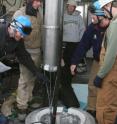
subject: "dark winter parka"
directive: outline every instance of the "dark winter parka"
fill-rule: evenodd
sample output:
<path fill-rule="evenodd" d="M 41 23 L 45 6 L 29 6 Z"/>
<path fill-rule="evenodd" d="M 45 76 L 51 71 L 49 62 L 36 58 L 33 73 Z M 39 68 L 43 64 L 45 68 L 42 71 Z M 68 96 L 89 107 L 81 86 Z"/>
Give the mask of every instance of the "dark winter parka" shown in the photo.
<path fill-rule="evenodd" d="M 35 75 L 37 73 L 37 69 L 35 65 L 34 64 L 34 63 L 31 58 L 30 55 L 26 50 L 24 44 L 23 39 L 20 39 L 23 41 L 17 41 L 13 38 L 10 37 L 8 31 L 8 26 L 11 24 L 4 23 L 0 23 L 0 60 L 1 60 L 6 57 L 10 54 L 15 54 L 19 61 L 19 63 L 23 64 L 24 65 Z"/>
<path fill-rule="evenodd" d="M 75 65 L 79 63 L 82 58 L 84 58 L 84 55 L 85 57 L 87 51 L 91 48 L 93 49 L 93 56 L 94 60 L 99 61 L 99 57 L 101 48 L 102 41 L 104 34 L 105 30 L 106 30 L 105 28 L 101 28 L 97 25 L 95 25 L 91 23 L 87 28 L 83 35 L 83 36 L 80 43 L 76 49 L 73 55 L 71 62 L 71 64 L 75 64 Z"/>

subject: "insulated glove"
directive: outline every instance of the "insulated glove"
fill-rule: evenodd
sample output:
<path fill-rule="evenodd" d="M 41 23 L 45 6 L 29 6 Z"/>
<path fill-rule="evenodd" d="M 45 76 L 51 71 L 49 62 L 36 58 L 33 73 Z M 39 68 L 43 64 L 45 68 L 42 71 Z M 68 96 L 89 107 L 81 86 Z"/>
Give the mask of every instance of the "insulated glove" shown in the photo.
<path fill-rule="evenodd" d="M 38 80 L 44 84 L 47 83 L 49 83 L 49 81 L 48 77 L 43 74 L 39 72 L 36 72 L 36 76 L 37 80 Z"/>
<path fill-rule="evenodd" d="M 98 76 L 96 76 L 94 80 L 94 85 L 99 88 L 101 88 L 102 84 L 102 78 L 101 78 Z"/>

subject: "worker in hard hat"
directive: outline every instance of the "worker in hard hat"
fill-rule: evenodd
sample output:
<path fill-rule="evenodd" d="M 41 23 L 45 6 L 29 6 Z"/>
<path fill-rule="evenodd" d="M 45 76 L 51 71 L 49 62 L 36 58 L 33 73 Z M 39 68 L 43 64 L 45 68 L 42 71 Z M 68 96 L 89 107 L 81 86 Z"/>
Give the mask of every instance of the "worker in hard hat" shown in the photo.
<path fill-rule="evenodd" d="M 117 30 L 117 2 L 114 2 L 114 0 L 100 0 L 96 2 L 95 3 L 96 7 L 98 8 L 102 8 L 107 16 L 111 21 L 109 26 L 106 32 L 106 34 L 104 39 L 103 46 L 104 47 L 106 52 L 105 55 L 104 60 L 100 68 L 94 81 L 94 85 L 99 88 L 97 98 L 96 112 L 96 116 L 98 121 L 98 124 L 114 124 L 115 119 L 117 115 L 117 38 L 116 34 Z"/>
<path fill-rule="evenodd" d="M 80 61 L 86 54 L 89 49 L 93 48 L 93 62 L 91 70 L 91 72 L 88 84 L 88 99 L 87 112 L 88 112 L 95 117 L 96 117 L 96 106 L 97 92 L 97 88 L 93 85 L 93 81 L 97 73 L 99 66 L 100 56 L 99 58 L 101 47 L 102 41 L 104 34 L 105 31 L 109 24 L 109 20 L 105 15 L 104 11 L 100 9 L 96 9 L 94 5 L 92 4 L 90 4 L 88 8 L 90 16 L 91 16 L 92 22 L 87 28 L 83 35 L 83 36 L 79 45 L 76 49 L 71 60 L 71 65 L 70 67 L 72 75 L 75 75 L 75 71 L 77 67 L 77 65 Z"/>
<path fill-rule="evenodd" d="M 26 6 L 24 6 L 19 9 L 14 13 L 13 18 L 15 18 L 20 15 L 24 15 L 30 18 L 30 19 L 32 23 L 33 32 L 27 37 L 24 40 L 26 41 L 24 45 L 25 45 L 26 49 L 31 56 L 31 57 L 34 62 L 36 66 L 36 67 L 40 68 L 41 63 L 42 59 L 41 51 L 42 47 L 42 31 L 41 33 L 42 27 L 42 16 L 40 11 L 39 11 L 42 5 L 42 0 L 26 0 Z M 24 65 L 20 64 L 19 63 L 20 75 L 19 81 L 18 83 L 17 96 L 16 100 L 17 102 L 17 106 L 19 110 L 20 111 L 22 116 L 25 115 L 24 117 L 26 117 L 26 112 L 29 106 L 29 103 L 33 98 L 32 92 L 35 85 L 35 76 L 33 76 L 30 72 Z M 23 118 L 18 118 L 21 120 L 23 120 Z M 19 117 L 20 115 L 20 113 L 19 112 Z"/>
<path fill-rule="evenodd" d="M 84 32 L 85 28 L 82 16 L 81 16 L 79 11 L 76 11 L 77 3 L 75 0 L 68 0 L 66 5 L 66 9 L 64 13 L 63 26 L 63 58 L 65 64 L 62 68 L 61 86 L 60 93 L 60 98 L 65 106 L 68 107 L 79 107 L 79 103 L 71 85 L 72 80 L 72 76 L 70 72 L 70 68 L 71 60 L 70 62 L 74 49 L 75 51 L 75 48 L 80 41 L 81 38 Z"/>

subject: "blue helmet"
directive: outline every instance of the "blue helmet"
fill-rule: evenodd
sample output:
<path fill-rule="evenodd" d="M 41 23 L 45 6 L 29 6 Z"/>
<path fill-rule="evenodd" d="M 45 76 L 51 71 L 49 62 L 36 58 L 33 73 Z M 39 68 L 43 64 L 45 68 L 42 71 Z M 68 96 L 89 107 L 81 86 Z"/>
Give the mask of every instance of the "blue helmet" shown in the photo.
<path fill-rule="evenodd" d="M 30 34 L 32 30 L 31 25 L 32 27 L 32 24 L 30 20 L 27 16 L 17 16 L 19 17 L 15 18 L 11 24 L 11 26 L 12 26 L 17 30 L 24 36 L 26 36 Z"/>
<path fill-rule="evenodd" d="M 92 4 L 94 5 L 96 9 L 101 9 L 101 6 L 99 1 L 96 1 Z"/>
<path fill-rule="evenodd" d="M 105 16 L 105 15 L 104 11 L 95 5 L 96 2 L 92 3 L 94 4 L 90 4 L 88 10 L 93 14 L 97 16 Z"/>
<path fill-rule="evenodd" d="M 114 1 L 115 0 L 99 0 L 95 2 L 94 1 L 94 5 L 96 9 L 100 9 L 106 5 L 107 4 Z M 106 17 L 111 20 L 113 18 L 112 11 L 112 4 L 110 10 L 106 9 L 104 9 L 107 13 L 108 11 L 109 16 Z"/>
<path fill-rule="evenodd" d="M 99 9 L 95 10 L 96 11 L 92 14 L 95 14 L 97 16 L 105 16 L 105 14 L 103 10 Z"/>

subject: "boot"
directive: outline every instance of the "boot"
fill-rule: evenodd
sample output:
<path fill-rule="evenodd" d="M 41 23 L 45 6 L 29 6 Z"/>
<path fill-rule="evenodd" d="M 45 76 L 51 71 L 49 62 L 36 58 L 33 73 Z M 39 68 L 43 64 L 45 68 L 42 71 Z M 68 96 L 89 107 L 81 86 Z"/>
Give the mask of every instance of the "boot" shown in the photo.
<path fill-rule="evenodd" d="M 27 107 L 31 109 L 29 110 L 34 110 L 40 108 L 42 105 L 42 99 L 40 97 L 36 96 L 34 96 L 32 100 L 28 103 L 29 107 Z"/>
<path fill-rule="evenodd" d="M 18 109 L 18 114 L 17 118 L 20 122 L 24 122 L 27 115 L 27 109 Z"/>
<path fill-rule="evenodd" d="M 94 110 L 88 110 L 86 111 L 90 114 L 95 118 L 96 118 L 96 111 Z"/>

